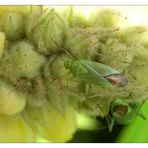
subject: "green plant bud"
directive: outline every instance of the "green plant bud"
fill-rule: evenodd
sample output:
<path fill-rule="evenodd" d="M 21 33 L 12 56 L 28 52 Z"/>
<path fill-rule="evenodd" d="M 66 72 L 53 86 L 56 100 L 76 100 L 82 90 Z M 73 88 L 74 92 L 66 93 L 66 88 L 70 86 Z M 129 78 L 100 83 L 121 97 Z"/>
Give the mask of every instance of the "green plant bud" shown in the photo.
<path fill-rule="evenodd" d="M 41 18 L 40 17 L 42 13 L 43 9 L 43 7 L 41 6 L 33 6 L 30 8 L 30 12 L 27 16 L 26 14 L 25 21 L 25 34 L 28 39 L 32 41 L 32 30 L 33 28 L 36 24 Z"/>
<path fill-rule="evenodd" d="M 40 24 L 42 21 L 43 23 L 43 19 L 44 21 L 46 16 L 47 18 L 47 13 L 43 13 L 41 10 L 40 14 L 38 11 L 38 13 L 34 12 L 34 8 L 31 13 L 32 14 L 27 15 L 25 19 L 25 34 L 28 39 L 32 41 L 33 39 L 32 40 L 33 36 L 33 32 L 34 28 Z M 40 35 L 41 37 L 41 34 Z"/>
<path fill-rule="evenodd" d="M 106 43 L 102 45 L 102 46 L 99 52 L 98 57 L 98 61 L 102 63 L 112 67 L 121 72 L 125 71 L 123 70 L 125 69 L 131 64 L 134 53 L 134 49 L 135 50 L 133 47 L 129 47 L 125 44 L 121 42 L 117 39 L 109 38 L 111 39 L 108 39 Z"/>
<path fill-rule="evenodd" d="M 63 110 L 65 111 L 61 112 L 51 107 L 50 108 L 50 104 L 46 104 L 41 108 L 30 108 L 30 110 L 28 110 L 28 113 L 26 117 L 26 120 L 30 121 L 31 125 L 31 126 L 39 135 L 48 140 L 52 142 L 64 142 L 68 141 L 72 138 L 74 133 L 76 130 L 76 116 L 75 111 L 72 107 L 68 106 Z"/>
<path fill-rule="evenodd" d="M 137 48 L 139 49 L 135 50 L 135 56 L 134 54 L 133 60 L 129 67 L 127 68 L 125 72 L 128 76 L 129 81 L 131 84 L 132 85 L 136 87 L 139 86 L 137 87 L 142 87 L 144 89 L 148 84 L 148 80 L 147 78 L 148 72 L 147 68 L 148 70 L 148 50 L 146 48 L 138 46 Z"/>
<path fill-rule="evenodd" d="M 138 43 L 140 43 L 139 40 L 142 36 L 147 30 L 147 28 L 143 26 L 131 26 L 133 27 L 128 27 L 121 30 L 119 34 L 119 39 L 123 42 L 124 42 L 128 45 L 134 45 Z"/>
<path fill-rule="evenodd" d="M 87 16 L 84 16 L 84 14 L 81 8 L 83 7 L 77 7 L 79 6 L 75 7 L 69 6 L 71 7 L 66 8 L 64 12 L 64 16 L 65 16 L 70 27 L 77 27 L 84 28 L 89 26 L 89 19 L 88 21 Z"/>
<path fill-rule="evenodd" d="M 69 33 L 65 44 L 65 48 L 73 55 L 78 58 L 85 58 L 89 59 L 94 58 L 95 54 L 96 55 L 95 53 L 97 50 L 99 42 L 99 33 L 98 33 L 100 30 L 96 28 L 89 28 L 85 29 L 77 28 L 73 28 L 69 30 Z"/>
<path fill-rule="evenodd" d="M 12 45 L 10 49 L 6 55 L 5 55 L 0 64 L 0 70 L 3 76 L 7 77 L 9 79 L 14 83 L 16 84 L 17 79 L 19 81 L 21 78 L 26 79 L 31 79 L 40 74 L 42 66 L 44 65 L 46 59 L 45 58 L 45 57 L 38 53 L 34 50 L 33 46 L 28 43 L 24 41 L 20 41 Z"/>
<path fill-rule="evenodd" d="M 18 116 L 12 116 L 0 115 L 0 142 L 35 142 L 36 138 L 35 133 L 24 120 L 22 117 Z"/>
<path fill-rule="evenodd" d="M 63 46 L 63 43 L 65 39 L 67 30 L 67 25 L 63 18 L 52 9 L 50 10 L 44 11 L 41 15 L 35 16 L 35 17 L 36 18 L 32 19 L 34 16 L 28 16 L 32 18 L 31 19 L 28 20 L 26 24 L 26 29 L 29 25 L 29 30 L 27 29 L 26 32 L 27 36 L 31 36 L 29 37 L 28 38 L 32 41 L 38 46 L 37 50 L 42 53 L 48 55 L 49 55 L 52 53 L 56 53 L 60 51 L 61 49 L 57 46 Z M 57 43 L 57 44 L 53 41 L 55 40 Z M 32 21 L 30 22 L 29 20 L 30 20 Z M 26 19 L 28 19 L 27 17 Z M 34 19 L 34 23 L 33 21 Z"/>
<path fill-rule="evenodd" d="M 68 90 L 64 84 L 65 83 L 61 80 L 51 79 L 50 75 L 47 75 L 47 73 L 44 79 L 45 83 L 44 84 L 46 88 L 46 95 L 48 102 L 49 100 L 50 106 L 54 108 L 62 113 L 65 108 L 66 108 L 69 103 L 68 96 L 69 95 Z"/>
<path fill-rule="evenodd" d="M 17 113 L 18 113 L 23 110 L 26 104 L 26 97 L 23 93 L 16 91 L 12 92 L 14 93 L 8 94 L 15 88 L 9 84 L 1 80 L 0 83 L 0 107 L 1 105 L 0 110 L 0 114 L 13 115 Z"/>
<path fill-rule="evenodd" d="M 0 8 L 0 14 L 3 14 L 9 12 L 15 12 L 20 13 L 25 15 L 30 13 L 32 11 L 36 13 L 38 13 L 40 11 L 41 13 L 42 9 L 42 6 L 27 5 L 22 5 L 24 6 L 20 5 L 10 5 L 12 6 L 8 5 L 3 6 L 5 5 L 1 5 Z"/>
<path fill-rule="evenodd" d="M 139 37 L 139 42 L 146 48 L 148 48 L 148 32 L 146 31 L 147 32 L 143 32 Z"/>
<path fill-rule="evenodd" d="M 105 9 L 97 9 L 99 10 L 95 9 L 94 13 L 93 11 L 90 18 L 90 22 L 91 26 L 105 27 L 105 28 L 109 27 L 113 27 L 118 26 L 118 21 L 119 23 L 120 19 L 125 19 L 123 18 L 122 18 L 119 12 L 112 9 L 107 8 Z"/>
<path fill-rule="evenodd" d="M 47 93 L 49 94 L 49 98 L 53 98 L 51 97 L 54 96 L 54 92 L 56 95 L 58 91 L 63 91 L 62 93 L 75 97 L 78 97 L 80 100 L 83 99 L 84 95 L 83 97 L 84 94 L 81 94 L 80 89 L 81 85 L 80 87 L 81 82 L 77 79 L 73 77 L 73 76 L 65 67 L 65 62 L 70 60 L 70 59 L 67 55 L 63 54 L 59 56 L 52 56 L 47 63 L 44 70 L 44 74 L 46 77 L 45 83 L 47 83 Z M 53 87 L 50 85 L 54 85 L 55 88 L 51 88 Z M 54 89 L 56 90 L 51 90 Z M 59 98 L 58 96 L 57 98 Z M 55 102 L 55 99 L 54 100 Z"/>
<path fill-rule="evenodd" d="M 24 33 L 24 17 L 21 13 L 10 11 L 11 12 L 6 12 L 0 15 L 0 25 L 3 31 L 5 32 L 6 36 L 7 39 L 14 40 L 21 39 L 19 38 L 23 37 Z"/>
<path fill-rule="evenodd" d="M 93 98 L 84 101 L 80 103 L 80 102 L 78 103 L 77 108 L 78 111 L 88 114 L 88 115 L 96 117 L 97 116 L 104 117 L 108 114 L 110 103 L 110 99 L 106 97 L 102 98 L 106 100 L 102 103 L 100 101 L 102 100 L 98 97 L 94 97 L 96 98 L 91 99 Z"/>
<path fill-rule="evenodd" d="M 117 36 L 119 30 L 120 32 L 120 28 L 119 27 L 115 27 L 107 28 L 97 27 L 98 32 L 97 33 L 99 38 L 98 39 L 99 44 L 100 44 L 104 43 L 103 44 L 107 43 L 107 42 L 111 37 L 111 39 L 115 39 Z"/>
<path fill-rule="evenodd" d="M 60 79 L 64 80 L 64 78 L 66 79 L 69 74 L 67 69 L 66 69 L 64 64 L 65 64 L 66 61 L 70 60 L 70 59 L 67 55 L 63 54 L 62 55 L 56 56 L 51 56 L 48 60 L 47 64 L 45 65 L 44 72 L 45 76 L 47 74 L 45 73 L 50 73 L 51 77 L 54 79 Z"/>
<path fill-rule="evenodd" d="M 147 99 L 148 83 L 147 77 L 148 73 L 147 61 L 148 57 L 147 43 L 146 34 L 147 28 L 140 26 L 123 27 L 121 23 L 125 18 L 121 16 L 119 12 L 111 9 L 96 9 L 91 13 L 89 18 L 79 8 L 69 7 L 64 10 L 55 9 L 39 6 L 25 6 L 21 7 L 15 6 L 11 7 L 7 6 L 4 7 L 0 6 L 0 88 L 0 141 L 12 142 L 17 140 L 23 142 L 33 142 L 37 134 L 47 140 L 54 142 L 65 142 L 71 139 L 76 129 L 75 110 L 94 116 L 98 116 L 107 118 L 106 115 L 111 115 L 119 123 L 125 123 L 124 118 L 128 123 L 132 116 L 130 108 L 135 112 L 132 101 L 139 102 Z M 126 104 L 118 102 L 112 107 L 111 105 L 116 98 L 121 98 L 127 101 Z M 129 118 L 125 118 L 125 114 L 129 114 Z"/>

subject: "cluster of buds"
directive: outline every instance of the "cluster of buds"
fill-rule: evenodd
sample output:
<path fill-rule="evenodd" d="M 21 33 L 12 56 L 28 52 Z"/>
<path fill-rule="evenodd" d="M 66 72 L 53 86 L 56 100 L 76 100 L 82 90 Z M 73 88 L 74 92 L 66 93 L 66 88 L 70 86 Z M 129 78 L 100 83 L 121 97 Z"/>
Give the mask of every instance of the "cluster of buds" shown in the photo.
<path fill-rule="evenodd" d="M 72 7 L 62 11 L 54 8 L 46 8 L 42 6 L 1 6 L 0 9 L 0 84 L 0 142 L 35 142 L 38 135 L 52 142 L 62 142 L 69 141 L 77 129 L 76 122 L 76 111 L 83 112 L 91 116 L 95 116 L 107 117 L 110 112 L 113 119 L 120 124 L 126 121 L 135 116 L 136 108 L 140 109 L 138 105 L 132 105 L 133 97 L 135 102 L 140 104 L 147 99 L 147 86 L 148 62 L 147 64 L 148 51 L 145 42 L 137 38 L 147 31 L 145 27 L 137 27 L 122 29 L 116 23 L 124 18 L 118 12 L 111 10 L 100 10 L 95 12 L 89 20 L 86 20 L 84 16 L 77 14 Z M 110 132 L 113 127 L 109 125 Z"/>

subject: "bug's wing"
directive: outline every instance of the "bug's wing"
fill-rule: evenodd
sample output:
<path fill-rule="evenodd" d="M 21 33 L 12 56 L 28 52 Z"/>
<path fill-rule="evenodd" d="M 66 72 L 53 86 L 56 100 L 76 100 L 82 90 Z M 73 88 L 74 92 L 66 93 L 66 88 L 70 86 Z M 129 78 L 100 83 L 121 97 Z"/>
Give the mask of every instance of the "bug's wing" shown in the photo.
<path fill-rule="evenodd" d="M 96 75 L 97 74 L 90 73 L 92 74 L 88 73 L 85 73 L 77 75 L 78 79 L 79 77 L 80 79 L 92 84 L 92 83 L 99 86 L 107 88 L 105 87 L 113 87 L 104 77 Z"/>
<path fill-rule="evenodd" d="M 88 72 L 88 73 L 92 73 L 92 71 L 96 74 L 100 75 L 101 76 L 106 76 L 114 74 L 118 74 L 121 73 L 116 70 L 104 64 L 103 64 L 96 62 L 92 61 L 94 62 L 86 60 L 80 60 L 80 61 L 83 66 Z"/>
<path fill-rule="evenodd" d="M 134 104 L 135 108 L 134 106 L 135 110 L 135 113 L 139 115 L 142 119 L 146 120 L 147 119 L 140 109 L 141 109 L 141 108 L 143 105 L 145 101 L 143 101 L 140 103 Z"/>

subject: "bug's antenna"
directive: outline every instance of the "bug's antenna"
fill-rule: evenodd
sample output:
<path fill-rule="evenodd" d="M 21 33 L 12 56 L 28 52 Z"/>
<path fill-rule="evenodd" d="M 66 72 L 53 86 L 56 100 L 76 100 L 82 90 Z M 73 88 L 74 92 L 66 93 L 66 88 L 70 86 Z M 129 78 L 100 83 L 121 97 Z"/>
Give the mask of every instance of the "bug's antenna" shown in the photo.
<path fill-rule="evenodd" d="M 17 86 L 12 90 L 7 94 L 9 95 L 17 89 L 21 87 L 26 83 L 30 80 L 28 80 L 24 82 Z"/>
<path fill-rule="evenodd" d="M 54 40 L 56 39 L 52 38 L 53 42 L 62 50 L 71 56 L 75 59 L 78 59 L 76 57 L 67 50 L 58 45 L 58 43 Z"/>
<path fill-rule="evenodd" d="M 103 93 L 99 93 L 88 96 L 86 97 L 89 99 L 91 99 L 97 97 L 109 97 L 110 95 L 110 90 L 109 92 L 105 92 L 105 94 Z"/>

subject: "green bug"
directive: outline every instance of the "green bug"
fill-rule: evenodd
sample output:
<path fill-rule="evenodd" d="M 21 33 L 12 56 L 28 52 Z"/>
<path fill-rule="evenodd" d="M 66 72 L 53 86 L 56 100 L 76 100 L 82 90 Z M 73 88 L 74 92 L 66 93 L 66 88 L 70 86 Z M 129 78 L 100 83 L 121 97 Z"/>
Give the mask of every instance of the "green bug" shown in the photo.
<path fill-rule="evenodd" d="M 126 77 L 116 70 L 108 66 L 94 61 L 84 60 L 73 60 L 65 62 L 65 68 L 70 70 L 70 71 L 73 75 L 81 80 L 88 82 L 88 83 L 97 85 L 103 87 L 103 88 L 116 86 L 117 87 L 123 87 L 127 85 L 128 83 L 128 79 Z"/>
<path fill-rule="evenodd" d="M 109 127 L 109 131 L 111 132 L 116 121 L 117 124 L 125 125 L 131 123 L 136 117 L 138 115 L 145 120 L 146 120 L 146 118 L 140 110 L 144 102 L 145 101 L 139 102 L 128 103 L 123 99 L 117 99 L 113 101 L 110 108 L 111 115 L 111 119 L 109 123 L 108 117 L 106 117 Z"/>
<path fill-rule="evenodd" d="M 79 78 L 79 79 L 87 82 L 90 84 L 94 84 L 104 88 L 111 87 L 115 87 L 113 86 L 119 87 L 123 87 L 127 85 L 128 84 L 128 80 L 127 77 L 122 74 L 118 71 L 104 64 L 97 62 L 84 59 L 78 59 L 74 56 L 68 51 L 65 49 L 61 47 L 60 47 L 62 50 L 68 54 L 73 57 L 74 60 L 66 61 L 64 65 L 66 69 L 68 69 L 73 75 L 75 77 Z M 59 46 L 58 45 L 54 39 L 53 40 L 57 46 Z"/>

